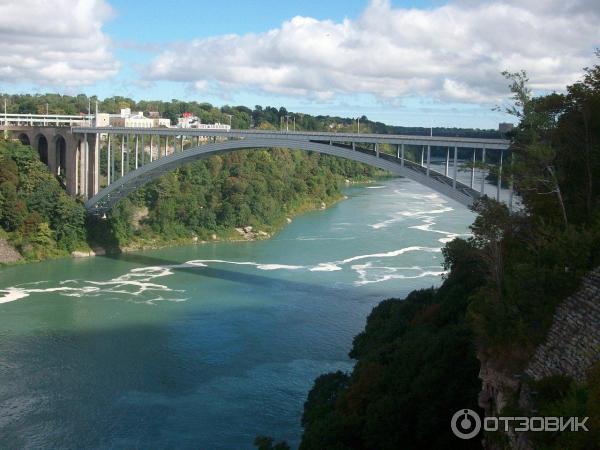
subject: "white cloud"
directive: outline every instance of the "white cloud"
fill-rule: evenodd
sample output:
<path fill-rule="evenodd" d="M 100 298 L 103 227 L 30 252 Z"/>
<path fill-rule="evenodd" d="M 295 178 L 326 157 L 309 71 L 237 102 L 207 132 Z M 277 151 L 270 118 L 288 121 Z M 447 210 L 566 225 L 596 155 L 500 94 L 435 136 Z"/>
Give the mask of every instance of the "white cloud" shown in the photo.
<path fill-rule="evenodd" d="M 102 24 L 111 17 L 112 11 L 109 5 L 103 0 L 0 0 L 0 81 L 9 82 L 30 82 L 40 85 L 62 87 L 73 87 L 93 83 L 111 76 L 117 73 L 119 65 L 110 51 L 110 40 L 102 31 Z"/>
<path fill-rule="evenodd" d="M 507 93 L 506 82 L 499 73 L 504 70 L 528 70 L 534 89 L 560 89 L 580 76 L 582 67 L 592 64 L 594 46 L 600 45 L 600 2 L 596 0 L 513 0 L 478 2 L 471 0 L 460 0 L 430 9 L 392 8 L 387 0 L 373 0 L 358 19 L 336 22 L 299 16 L 283 23 L 279 28 L 256 34 L 218 36 L 175 44 L 158 55 L 145 70 L 147 79 L 180 81 L 201 87 L 217 84 L 224 91 L 255 89 L 277 94 L 329 98 L 334 94 L 368 93 L 387 101 L 410 95 L 427 95 L 446 101 L 494 103 Z"/>

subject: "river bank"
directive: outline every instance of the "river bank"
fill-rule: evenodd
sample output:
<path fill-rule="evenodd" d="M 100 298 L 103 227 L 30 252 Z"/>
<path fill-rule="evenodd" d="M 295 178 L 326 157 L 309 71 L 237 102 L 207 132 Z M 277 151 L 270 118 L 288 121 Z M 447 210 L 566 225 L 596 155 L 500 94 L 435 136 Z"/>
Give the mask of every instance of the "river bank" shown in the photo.
<path fill-rule="evenodd" d="M 202 245 L 203 244 L 223 242 L 244 242 L 268 239 L 280 231 L 294 219 L 299 216 L 307 213 L 326 209 L 348 198 L 342 191 L 340 194 L 321 201 L 312 201 L 308 199 L 290 210 L 286 217 L 282 217 L 274 223 L 257 227 L 252 225 L 230 228 L 211 234 L 208 239 L 202 239 L 193 233 L 188 236 L 166 239 L 159 234 L 136 236 L 134 240 L 125 245 L 116 247 L 104 246 L 98 243 L 93 243 L 86 248 L 82 247 L 71 252 L 59 252 L 53 253 L 42 259 L 26 259 L 5 238 L 0 241 L 0 267 L 4 267 L 19 264 L 37 263 L 42 261 L 69 258 L 84 258 L 159 249 L 194 244 Z M 379 176 L 374 178 L 355 180 L 345 179 L 345 186 L 355 186 L 368 185 L 377 181 L 382 181 L 393 177 Z M 148 211 L 139 214 L 138 208 L 133 215 L 138 223 L 147 215 Z"/>

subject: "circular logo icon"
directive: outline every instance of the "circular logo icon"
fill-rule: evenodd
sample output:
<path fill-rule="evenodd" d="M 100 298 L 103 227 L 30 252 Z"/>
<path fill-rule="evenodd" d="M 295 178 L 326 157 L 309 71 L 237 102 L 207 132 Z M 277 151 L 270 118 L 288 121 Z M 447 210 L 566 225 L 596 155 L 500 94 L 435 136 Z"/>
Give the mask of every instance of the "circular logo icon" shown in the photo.
<path fill-rule="evenodd" d="M 451 419 L 451 428 L 456 437 L 463 439 L 470 439 L 476 436 L 479 432 L 481 428 L 481 420 L 478 414 L 469 409 L 463 409 L 456 412 Z"/>

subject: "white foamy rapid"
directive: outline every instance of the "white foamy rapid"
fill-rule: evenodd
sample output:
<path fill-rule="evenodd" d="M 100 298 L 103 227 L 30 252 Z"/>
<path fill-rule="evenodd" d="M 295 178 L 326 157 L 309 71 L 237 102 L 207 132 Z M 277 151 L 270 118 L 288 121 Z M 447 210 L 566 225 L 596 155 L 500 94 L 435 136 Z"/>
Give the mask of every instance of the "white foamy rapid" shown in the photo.
<path fill-rule="evenodd" d="M 157 301 L 185 301 L 185 298 L 171 298 L 164 293 L 183 292 L 152 281 L 156 278 L 168 276 L 174 274 L 168 267 L 149 266 L 134 269 L 120 276 L 106 281 L 91 280 L 76 280 L 72 279 L 61 281 L 58 286 L 44 288 L 40 287 L 49 282 L 43 281 L 18 285 L 0 290 L 0 304 L 18 300 L 28 297 L 32 294 L 57 293 L 63 296 L 72 297 L 91 297 L 106 296 L 113 299 L 123 299 L 134 302 L 152 304 Z M 158 291 L 161 295 L 155 296 Z M 154 298 L 145 298 L 152 296 Z"/>
<path fill-rule="evenodd" d="M 260 263 L 252 261 L 232 261 L 216 259 L 204 260 L 192 260 L 180 265 L 171 267 L 207 267 L 211 265 L 233 265 L 252 266 L 259 270 L 302 270 L 310 272 L 335 272 L 344 270 L 345 265 L 358 274 L 358 280 L 353 283 L 358 286 L 394 279 L 410 279 L 428 276 L 438 276 L 444 273 L 439 266 L 433 266 L 422 268 L 417 266 L 405 267 L 374 266 L 373 263 L 382 259 L 398 257 L 406 253 L 414 252 L 435 253 L 441 253 L 441 247 L 410 246 L 386 252 L 358 255 L 337 261 L 321 262 L 314 265 L 297 265 L 266 263 Z M 350 264 L 356 261 L 372 260 L 361 264 Z M 383 270 L 389 272 L 382 276 L 378 273 Z"/>
<path fill-rule="evenodd" d="M 467 233 L 457 233 L 431 228 L 436 225 L 435 219 L 440 215 L 455 210 L 451 207 L 445 204 L 448 202 L 439 195 L 435 193 L 427 194 L 418 194 L 406 192 L 402 189 L 394 190 L 394 195 L 403 197 L 413 201 L 404 206 L 403 210 L 392 214 L 391 218 L 369 225 L 373 229 L 380 229 L 388 227 L 393 224 L 411 219 L 414 220 L 421 220 L 423 224 L 409 226 L 408 228 L 445 235 L 437 240 L 442 244 L 446 244 L 457 237 L 467 237 L 471 235 Z"/>

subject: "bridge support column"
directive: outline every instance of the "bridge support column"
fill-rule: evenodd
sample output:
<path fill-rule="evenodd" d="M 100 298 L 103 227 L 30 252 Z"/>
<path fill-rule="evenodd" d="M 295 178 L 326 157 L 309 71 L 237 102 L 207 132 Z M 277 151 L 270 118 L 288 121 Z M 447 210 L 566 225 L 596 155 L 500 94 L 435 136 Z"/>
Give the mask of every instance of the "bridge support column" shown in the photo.
<path fill-rule="evenodd" d="M 127 133 L 126 140 L 126 154 L 125 169 L 125 173 L 129 173 L 130 169 L 130 163 L 131 143 L 131 135 Z"/>
<path fill-rule="evenodd" d="M 421 166 L 424 167 L 424 146 L 422 146 L 421 149 Z"/>
<path fill-rule="evenodd" d="M 112 176 L 111 169 L 111 136 L 112 135 L 108 134 L 107 139 L 107 187 L 111 182 L 111 174 Z"/>
<path fill-rule="evenodd" d="M 456 189 L 457 175 L 458 170 L 457 169 L 457 146 L 455 146 L 454 149 L 453 173 L 453 189 Z"/>
<path fill-rule="evenodd" d="M 431 154 L 431 149 L 430 145 L 427 145 L 427 166 L 426 173 L 428 177 L 430 173 Z"/>
<path fill-rule="evenodd" d="M 92 159 L 91 170 L 92 172 L 90 177 L 92 182 L 90 188 L 91 195 L 88 196 L 91 197 L 98 193 L 99 189 L 100 169 L 100 149 L 101 151 L 100 142 L 100 135 L 97 133 L 95 133 L 94 145 L 94 149 L 92 155 Z"/>
<path fill-rule="evenodd" d="M 375 151 L 376 157 L 379 157 L 379 147 L 378 143 L 373 144 L 375 145 Z"/>
<path fill-rule="evenodd" d="M 501 150 L 500 153 L 500 157 L 498 170 L 497 183 L 497 188 L 496 199 L 499 203 L 500 199 L 501 189 L 502 179 L 502 175 L 503 155 L 503 150 Z"/>
<path fill-rule="evenodd" d="M 87 199 L 88 173 L 88 156 L 89 146 L 87 136 L 87 134 L 84 134 L 84 137 L 80 144 L 79 151 L 79 165 L 77 185 L 77 193 L 85 199 Z"/>
<path fill-rule="evenodd" d="M 124 169 L 125 151 L 125 136 L 123 135 L 121 135 L 121 177 L 125 176 L 124 175 Z"/>
<path fill-rule="evenodd" d="M 80 152 L 80 146 L 77 140 L 73 137 L 65 141 L 65 166 L 62 170 L 64 171 L 66 187 L 67 193 L 72 196 L 76 196 L 78 188 L 78 159 Z"/>
<path fill-rule="evenodd" d="M 484 168 L 482 168 L 481 173 L 482 178 L 481 181 L 481 185 L 480 194 L 484 196 L 485 190 L 485 182 L 486 172 Z M 485 145 L 482 150 L 482 164 L 485 164 L 486 150 Z"/>
<path fill-rule="evenodd" d="M 475 171 L 476 151 L 476 149 L 473 149 L 472 162 L 471 176 L 470 183 L 470 187 L 472 188 L 474 187 Z"/>
<path fill-rule="evenodd" d="M 445 166 L 445 172 L 444 174 L 447 178 L 449 171 L 449 161 L 450 147 L 447 147 L 446 157 Z"/>
<path fill-rule="evenodd" d="M 404 143 L 402 143 L 401 146 L 401 167 L 404 167 L 405 161 L 405 152 Z"/>
<path fill-rule="evenodd" d="M 139 161 L 138 163 L 139 157 L 139 136 L 137 135 L 135 135 L 135 145 L 134 143 L 135 149 L 135 169 L 137 169 L 139 165 Z"/>
<path fill-rule="evenodd" d="M 352 142 L 352 150 L 355 151 L 356 149 L 356 143 L 354 142 Z"/>
<path fill-rule="evenodd" d="M 154 161 L 153 160 L 153 135 L 150 135 L 150 162 Z"/>

